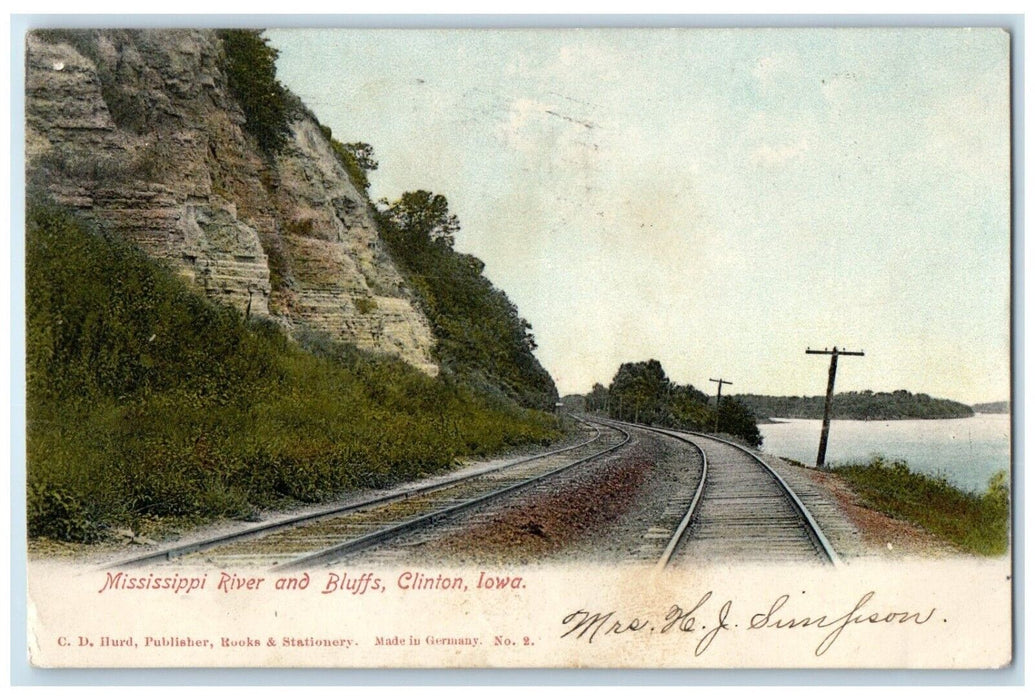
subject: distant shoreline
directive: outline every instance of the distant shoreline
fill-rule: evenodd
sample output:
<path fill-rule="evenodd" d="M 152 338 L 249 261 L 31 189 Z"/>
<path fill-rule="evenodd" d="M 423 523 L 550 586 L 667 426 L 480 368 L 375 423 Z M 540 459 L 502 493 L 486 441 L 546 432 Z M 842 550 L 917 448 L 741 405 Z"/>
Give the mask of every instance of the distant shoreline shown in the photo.
<path fill-rule="evenodd" d="M 985 402 L 972 405 L 972 409 L 976 412 L 990 414 L 1009 414 L 1011 411 L 1011 405 L 1010 401 L 998 401 L 994 402 Z"/>
<path fill-rule="evenodd" d="M 907 416 L 891 418 L 887 417 L 873 418 L 856 418 L 836 417 L 830 419 L 833 421 L 851 421 L 872 423 L 906 421 L 931 421 L 954 420 L 963 420 L 981 415 L 1009 415 L 1009 412 L 982 412 L 976 411 L 971 416 L 951 416 L 925 417 Z M 760 417 L 756 419 L 757 425 L 778 424 L 799 420 L 822 421 L 822 417 L 784 416 Z"/>
<path fill-rule="evenodd" d="M 901 388 L 892 392 L 856 391 L 842 392 L 834 395 L 832 409 L 827 397 L 821 395 L 803 396 L 777 396 L 757 394 L 737 394 L 732 397 L 742 403 L 756 416 L 773 420 L 794 417 L 819 419 L 829 410 L 833 418 L 875 421 L 917 419 L 937 419 L 973 416 L 975 409 L 969 405 L 947 399 L 933 397 L 922 393 L 915 394 Z M 999 408 L 1001 404 L 986 403 L 976 406 L 983 409 Z"/>

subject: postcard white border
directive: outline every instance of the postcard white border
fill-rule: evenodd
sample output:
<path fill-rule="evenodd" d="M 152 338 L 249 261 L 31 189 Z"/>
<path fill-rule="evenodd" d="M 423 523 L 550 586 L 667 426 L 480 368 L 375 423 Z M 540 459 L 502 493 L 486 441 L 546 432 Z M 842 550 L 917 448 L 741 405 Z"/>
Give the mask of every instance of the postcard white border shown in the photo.
<path fill-rule="evenodd" d="M 161 669 L 155 670 L 49 670 L 30 667 L 27 658 L 26 616 L 24 387 L 24 234 L 23 179 L 24 33 L 30 29 L 51 26 L 113 26 L 210 27 L 234 25 L 292 27 L 563 27 L 586 26 L 631 27 L 816 27 L 825 26 L 912 27 L 992 26 L 1007 29 L 1012 35 L 1013 157 L 1013 441 L 1014 445 L 1013 494 L 1025 494 L 1024 461 L 1026 419 L 1024 409 L 1025 326 L 1024 165 L 1024 18 L 1020 15 L 465 15 L 15 15 L 11 17 L 10 163 L 11 233 L 9 240 L 10 340 L 10 478 L 11 498 L 10 567 L 11 683 L 16 686 L 49 685 L 214 685 L 257 686 L 284 685 L 664 685 L 1015 685 L 1023 682 L 1025 646 L 1024 497 L 1016 499 L 1013 528 L 1014 602 L 1014 663 L 998 671 L 834 670 L 646 670 L 640 671 L 455 669 L 425 670 Z"/>

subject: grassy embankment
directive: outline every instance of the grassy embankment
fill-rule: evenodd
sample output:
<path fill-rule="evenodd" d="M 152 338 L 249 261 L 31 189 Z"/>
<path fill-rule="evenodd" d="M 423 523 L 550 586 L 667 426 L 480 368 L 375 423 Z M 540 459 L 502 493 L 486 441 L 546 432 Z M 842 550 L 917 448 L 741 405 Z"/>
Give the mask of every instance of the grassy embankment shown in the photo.
<path fill-rule="evenodd" d="M 29 536 L 96 542 L 114 527 L 147 528 L 155 523 L 249 516 L 255 509 L 292 499 L 314 502 L 357 487 L 379 486 L 447 469 L 461 456 L 489 454 L 519 443 L 546 443 L 558 435 L 555 418 L 480 394 L 448 377 L 432 379 L 397 360 L 374 356 L 316 337 L 302 350 L 270 322 L 244 320 L 238 312 L 209 303 L 166 269 L 120 242 L 93 231 L 58 207 L 32 201 L 27 219 L 27 499 Z"/>
<path fill-rule="evenodd" d="M 1008 552 L 1010 511 L 1009 498 L 1009 485 L 1006 472 L 999 472 L 991 479 L 985 494 L 974 494 L 963 491 L 948 483 L 944 478 L 927 476 L 910 471 L 905 463 L 900 461 L 889 462 L 877 457 L 868 464 L 845 465 L 834 467 L 832 471 L 844 479 L 863 500 L 865 506 L 891 516 L 909 521 L 969 553 L 986 556 L 997 556 Z"/>

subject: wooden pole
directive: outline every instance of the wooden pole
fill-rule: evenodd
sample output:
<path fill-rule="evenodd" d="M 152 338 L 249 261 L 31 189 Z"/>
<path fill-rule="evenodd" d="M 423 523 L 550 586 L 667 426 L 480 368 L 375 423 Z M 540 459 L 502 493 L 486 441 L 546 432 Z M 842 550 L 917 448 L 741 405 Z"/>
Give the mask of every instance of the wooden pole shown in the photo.
<path fill-rule="evenodd" d="M 808 347 L 805 354 L 823 354 L 831 356 L 826 394 L 824 406 L 824 414 L 817 457 L 816 466 L 820 468 L 824 466 L 830 425 L 830 419 L 833 399 L 838 357 L 843 355 L 852 356 L 864 356 L 864 352 L 859 352 L 840 350 L 835 346 L 832 350 L 812 350 Z"/>
<path fill-rule="evenodd" d="M 716 411 L 713 432 L 718 434 L 719 416 L 719 409 L 721 402 L 721 397 L 722 385 L 727 384 L 731 385 L 733 383 L 722 378 L 716 379 L 709 378 L 709 381 L 718 383 Z"/>

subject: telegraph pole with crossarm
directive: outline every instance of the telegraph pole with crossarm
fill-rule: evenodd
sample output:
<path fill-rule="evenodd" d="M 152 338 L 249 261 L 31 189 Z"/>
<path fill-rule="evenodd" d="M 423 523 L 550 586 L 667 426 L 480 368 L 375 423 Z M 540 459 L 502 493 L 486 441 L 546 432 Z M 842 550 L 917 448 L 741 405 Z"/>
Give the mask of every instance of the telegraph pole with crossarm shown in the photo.
<path fill-rule="evenodd" d="M 834 390 L 838 356 L 864 356 L 864 352 L 860 351 L 856 352 L 852 351 L 840 350 L 835 346 L 832 350 L 812 350 L 808 347 L 805 354 L 814 354 L 831 355 L 827 389 L 825 400 L 823 421 L 816 465 L 820 468 L 824 466 L 830 423 L 830 419 Z"/>
<path fill-rule="evenodd" d="M 732 382 L 726 380 L 721 378 L 719 379 L 714 379 L 710 378 L 709 381 L 718 383 L 717 399 L 714 431 L 712 432 L 718 433 L 719 417 L 719 407 L 721 403 L 721 396 L 722 386 L 725 384 L 732 385 Z"/>

